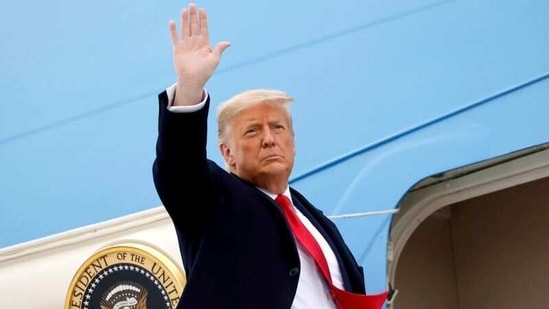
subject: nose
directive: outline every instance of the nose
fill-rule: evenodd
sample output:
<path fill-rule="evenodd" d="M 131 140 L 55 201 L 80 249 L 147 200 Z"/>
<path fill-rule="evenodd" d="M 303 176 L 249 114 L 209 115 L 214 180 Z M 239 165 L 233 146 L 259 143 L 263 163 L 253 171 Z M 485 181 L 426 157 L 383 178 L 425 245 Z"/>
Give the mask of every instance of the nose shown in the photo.
<path fill-rule="evenodd" d="M 266 128 L 264 132 L 264 135 L 262 141 L 262 146 L 265 147 L 271 147 L 275 145 L 275 140 L 274 135 L 271 129 L 270 128 Z"/>

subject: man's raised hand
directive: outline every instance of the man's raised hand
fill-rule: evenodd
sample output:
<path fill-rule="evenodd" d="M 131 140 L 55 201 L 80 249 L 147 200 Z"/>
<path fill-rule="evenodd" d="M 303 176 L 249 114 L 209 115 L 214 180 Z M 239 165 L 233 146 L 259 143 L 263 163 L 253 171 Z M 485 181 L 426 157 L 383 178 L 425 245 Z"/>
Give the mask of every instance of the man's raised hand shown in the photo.
<path fill-rule="evenodd" d="M 212 49 L 210 45 L 207 15 L 205 9 L 198 9 L 194 3 L 192 3 L 181 11 L 181 34 L 178 34 L 175 21 L 171 20 L 169 26 L 173 47 L 173 62 L 177 77 L 176 97 L 173 105 L 190 105 L 198 103 L 202 100 L 203 90 L 204 86 L 219 64 L 222 54 L 226 48 L 230 47 L 230 43 L 225 41 L 220 42 Z"/>

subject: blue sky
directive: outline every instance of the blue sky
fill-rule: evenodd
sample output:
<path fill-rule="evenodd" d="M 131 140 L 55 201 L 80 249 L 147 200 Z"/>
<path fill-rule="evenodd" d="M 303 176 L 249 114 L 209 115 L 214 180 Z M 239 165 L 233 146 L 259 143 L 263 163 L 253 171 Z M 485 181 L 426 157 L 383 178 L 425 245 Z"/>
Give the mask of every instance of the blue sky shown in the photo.
<path fill-rule="evenodd" d="M 341 155 L 501 90 L 549 72 L 548 5 L 545 1 L 432 1 L 416 0 L 326 1 L 304 2 L 284 1 L 205 1 L 196 3 L 209 11 L 212 41 L 227 40 L 233 44 L 225 53 L 218 72 L 206 86 L 217 103 L 240 91 L 256 87 L 284 89 L 294 96 L 298 154 L 294 175 L 303 174 Z M 174 82 L 168 24 L 187 3 L 176 1 L 105 1 L 83 2 L 56 0 L 47 2 L 23 0 L 0 3 L 0 162 L 0 248 L 20 243 L 142 210 L 160 206 L 151 178 L 157 118 L 157 93 Z M 215 143 L 210 143 L 208 150 L 212 158 L 221 163 Z M 213 128 L 209 137 L 215 141 Z"/>

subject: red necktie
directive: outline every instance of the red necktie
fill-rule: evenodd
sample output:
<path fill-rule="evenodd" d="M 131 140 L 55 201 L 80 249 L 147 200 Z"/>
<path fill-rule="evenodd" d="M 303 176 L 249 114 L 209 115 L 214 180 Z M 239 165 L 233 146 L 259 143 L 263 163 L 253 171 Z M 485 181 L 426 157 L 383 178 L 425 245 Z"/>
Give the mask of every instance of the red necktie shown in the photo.
<path fill-rule="evenodd" d="M 298 217 L 289 199 L 283 195 L 278 195 L 275 200 L 280 205 L 295 236 L 300 243 L 314 259 L 317 266 L 330 287 L 331 294 L 335 302 L 338 309 L 378 309 L 382 307 L 387 298 L 388 292 L 384 292 L 372 295 L 358 294 L 353 293 L 342 290 L 333 285 L 327 261 L 319 245 L 314 237 L 304 225 Z"/>

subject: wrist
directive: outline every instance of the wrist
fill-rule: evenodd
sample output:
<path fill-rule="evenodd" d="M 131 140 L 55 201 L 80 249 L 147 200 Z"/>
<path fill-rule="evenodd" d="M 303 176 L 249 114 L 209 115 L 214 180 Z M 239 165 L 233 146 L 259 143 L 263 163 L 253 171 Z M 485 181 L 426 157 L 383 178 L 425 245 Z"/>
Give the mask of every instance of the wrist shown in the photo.
<path fill-rule="evenodd" d="M 173 103 L 174 106 L 183 106 L 194 105 L 203 101 L 205 95 L 203 86 L 194 86 L 178 82 L 175 91 L 175 97 Z"/>

